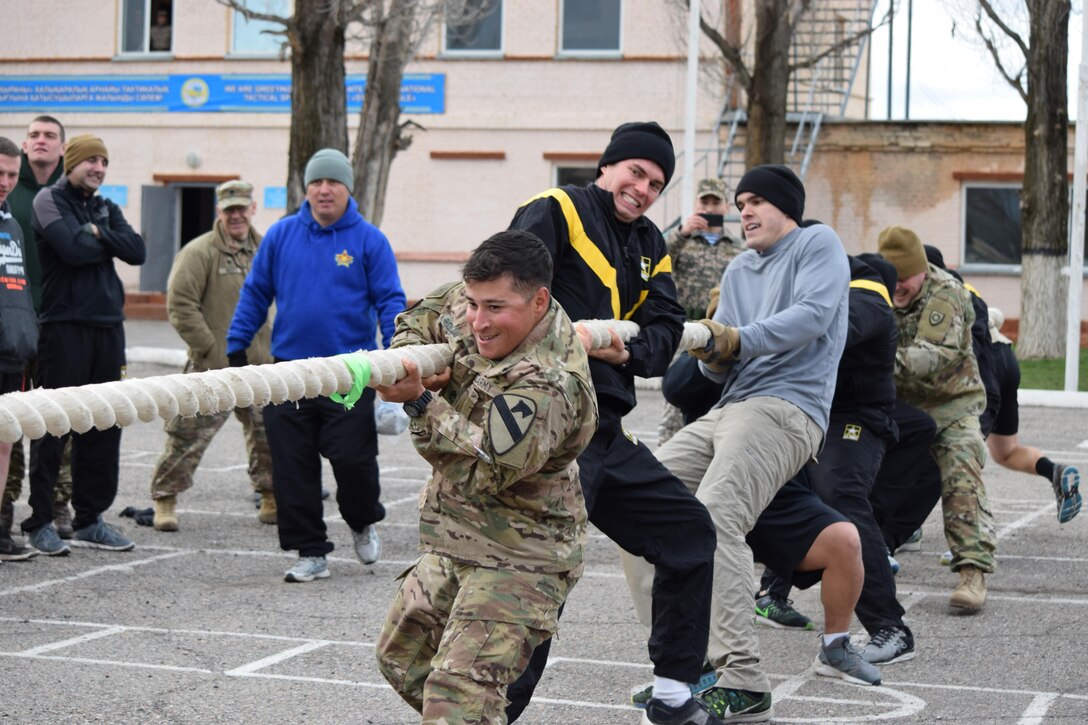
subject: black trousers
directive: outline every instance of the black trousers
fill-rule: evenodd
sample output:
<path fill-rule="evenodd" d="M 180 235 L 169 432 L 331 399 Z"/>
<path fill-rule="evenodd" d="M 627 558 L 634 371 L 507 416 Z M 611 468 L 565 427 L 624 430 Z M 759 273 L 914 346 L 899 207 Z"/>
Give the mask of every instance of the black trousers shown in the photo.
<path fill-rule="evenodd" d="M 655 674 L 686 682 L 695 682 L 701 673 L 707 647 L 716 533 L 708 512 L 680 480 L 671 474 L 644 444 L 625 435 L 618 415 L 602 404 L 598 431 L 578 461 L 582 486 L 590 522 L 626 551 L 648 560 L 656 569 L 653 589 L 651 634 L 648 647 Z M 512 723 L 528 704 L 546 663 L 551 640 L 542 643 L 534 652 L 527 670 L 508 690 L 507 718 Z"/>
<path fill-rule="evenodd" d="M 379 470 L 376 458 L 378 449 L 374 418 L 374 390 L 368 388 L 350 412 L 338 403 L 322 397 L 264 407 L 264 421 L 271 453 L 273 486 L 277 507 L 277 523 L 281 549 L 298 550 L 300 556 L 324 556 L 335 548 L 328 539 L 321 493 L 321 456 L 330 460 L 337 485 L 336 498 L 340 513 L 351 529 L 357 531 L 384 518 L 385 511 L 380 501 Z"/>
<path fill-rule="evenodd" d="M 894 440 L 894 431 L 887 417 L 878 411 L 839 413 L 832 411 L 825 445 L 816 462 L 806 467 L 811 487 L 821 500 L 850 520 L 858 530 L 861 546 L 865 580 L 854 612 L 870 635 L 885 626 L 903 627 L 903 609 L 896 597 L 895 579 L 889 564 L 883 535 L 875 519 L 869 497 L 888 444 Z M 788 595 L 792 572 L 773 572 L 767 568 L 762 576 L 761 589 L 772 591 L 784 598 Z"/>
<path fill-rule="evenodd" d="M 940 499 L 941 491 L 940 471 L 931 452 L 931 446 L 936 434 L 936 425 L 929 414 L 920 409 L 897 400 L 893 412 L 893 418 L 899 430 L 899 442 L 886 453 L 869 498 L 875 516 L 889 550 L 893 552 L 921 526 Z"/>
<path fill-rule="evenodd" d="M 104 432 L 94 429 L 82 434 L 71 433 L 60 437 L 48 435 L 31 443 L 30 498 L 31 516 L 20 524 L 23 532 L 30 532 L 53 521 L 54 488 L 57 480 L 64 446 L 71 438 L 72 502 L 74 510 L 73 527 L 77 529 L 91 525 L 113 504 L 118 486 L 121 428 L 114 427 Z M 37 363 L 37 383 L 44 388 L 60 388 L 121 380 L 125 365 L 125 337 L 122 323 L 104 326 L 67 322 L 50 322 L 41 325 Z"/>

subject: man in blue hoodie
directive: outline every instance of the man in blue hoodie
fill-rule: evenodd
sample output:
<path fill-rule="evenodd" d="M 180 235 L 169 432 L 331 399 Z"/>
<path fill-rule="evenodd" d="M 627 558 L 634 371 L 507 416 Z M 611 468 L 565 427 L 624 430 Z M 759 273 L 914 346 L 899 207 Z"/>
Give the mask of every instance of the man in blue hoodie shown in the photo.
<path fill-rule="evenodd" d="M 406 302 L 392 248 L 384 234 L 363 218 L 352 195 L 354 183 L 353 170 L 346 156 L 333 148 L 316 152 L 305 167 L 306 200 L 297 212 L 282 219 L 268 229 L 243 288 L 227 337 L 227 355 L 232 366 L 247 365 L 246 349 L 265 321 L 272 302 L 277 305 L 270 349 L 276 362 L 377 349 L 377 324 L 385 342 L 393 338 L 395 316 L 404 309 Z M 356 555 L 366 565 L 379 559 L 382 546 L 375 525 L 386 514 L 380 500 L 373 390 L 368 388 L 351 410 L 325 397 L 265 406 L 264 417 L 270 449 L 281 549 L 299 551 L 299 561 L 284 575 L 287 582 L 306 582 L 330 576 L 325 557 L 335 548 L 326 535 L 321 491 L 321 456 L 329 458 L 337 483 L 337 501 L 341 515 L 352 531 Z"/>

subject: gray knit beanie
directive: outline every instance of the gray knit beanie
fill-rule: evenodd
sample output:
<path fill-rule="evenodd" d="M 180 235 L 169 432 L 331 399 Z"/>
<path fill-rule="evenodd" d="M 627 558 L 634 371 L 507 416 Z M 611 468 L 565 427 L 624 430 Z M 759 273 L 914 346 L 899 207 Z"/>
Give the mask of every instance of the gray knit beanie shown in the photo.
<path fill-rule="evenodd" d="M 307 187 L 310 183 L 323 179 L 328 179 L 339 182 L 346 186 L 350 194 L 354 192 L 354 176 L 351 164 L 346 156 L 337 149 L 325 148 L 316 152 L 307 163 L 304 174 L 304 183 Z"/>

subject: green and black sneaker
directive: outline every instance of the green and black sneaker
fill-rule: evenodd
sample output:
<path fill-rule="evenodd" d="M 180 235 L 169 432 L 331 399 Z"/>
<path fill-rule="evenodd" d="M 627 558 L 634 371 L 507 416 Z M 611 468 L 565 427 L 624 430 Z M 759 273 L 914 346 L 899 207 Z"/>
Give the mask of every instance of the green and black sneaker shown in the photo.
<path fill-rule="evenodd" d="M 754 692 L 730 688 L 712 687 L 698 696 L 710 712 L 725 723 L 764 722 L 769 720 L 773 714 L 771 692 Z"/>
<path fill-rule="evenodd" d="M 755 605 L 756 621 L 761 624 L 778 628 L 803 630 L 808 631 L 815 629 L 813 621 L 793 608 L 791 600 L 785 599 L 770 592 L 757 598 Z"/>
<path fill-rule="evenodd" d="M 690 683 L 689 688 L 694 695 L 714 685 L 717 680 L 717 674 L 714 668 L 708 664 L 704 664 L 704 670 L 696 683 Z M 646 685 L 639 686 L 632 690 L 630 700 L 632 705 L 638 708 L 645 708 L 648 702 L 652 698 L 653 692 L 653 682 Z"/>

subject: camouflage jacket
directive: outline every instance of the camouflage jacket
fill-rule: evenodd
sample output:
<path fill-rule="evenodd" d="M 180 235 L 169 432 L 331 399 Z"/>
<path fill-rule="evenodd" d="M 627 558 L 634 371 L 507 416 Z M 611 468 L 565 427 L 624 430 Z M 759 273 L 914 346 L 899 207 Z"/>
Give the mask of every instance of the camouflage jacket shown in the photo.
<path fill-rule="evenodd" d="M 251 226 L 249 237 L 238 249 L 233 249 L 221 220 L 217 220 L 212 230 L 195 238 L 181 248 L 174 261 L 167 285 L 167 310 L 169 320 L 187 345 L 189 358 L 197 370 L 227 368 L 226 338 L 242 287 L 262 238 Z M 249 364 L 271 364 L 270 342 L 273 313 L 255 336 L 248 350 Z"/>
<path fill-rule="evenodd" d="M 466 302 L 462 282 L 442 287 L 399 316 L 391 348 L 417 344 L 448 343 L 453 350 L 452 379 L 421 416 L 411 420 L 410 431 L 415 448 L 433 466 L 433 475 L 420 495 L 420 536 L 423 549 L 464 563 L 538 573 L 581 570 L 587 517 L 575 460 L 595 434 L 598 418 L 595 392 L 590 381 L 588 359 L 568 317 L 554 300 L 547 314 L 517 349 L 499 361 L 481 357 L 465 320 Z"/>
<path fill-rule="evenodd" d="M 717 243 L 711 246 L 700 233 L 685 237 L 677 227 L 670 235 L 667 242 L 668 253 L 672 261 L 672 276 L 677 289 L 677 298 L 691 321 L 705 318 L 711 291 L 719 287 L 725 270 L 731 260 L 744 251 L 745 247 L 724 231 Z"/>
<path fill-rule="evenodd" d="M 971 328 L 975 317 L 969 292 L 950 274 L 930 264 L 920 294 L 908 308 L 896 310 L 899 340 L 896 362 L 895 379 L 898 397 L 908 403 L 922 408 L 932 416 L 940 429 L 961 418 L 979 415 L 984 409 L 986 398 L 972 346 Z"/>

